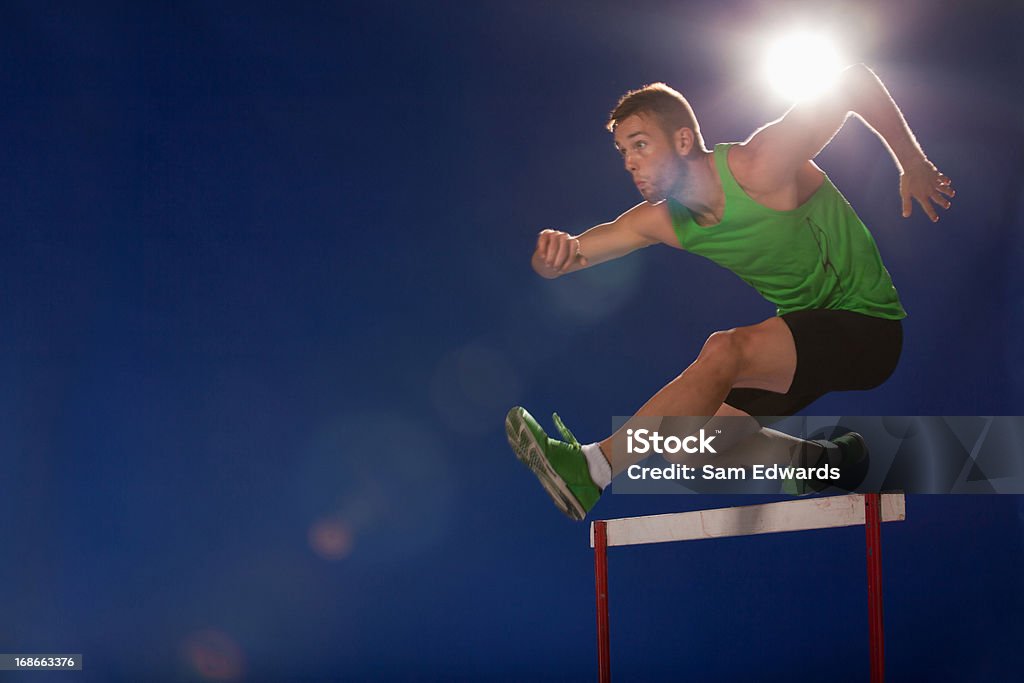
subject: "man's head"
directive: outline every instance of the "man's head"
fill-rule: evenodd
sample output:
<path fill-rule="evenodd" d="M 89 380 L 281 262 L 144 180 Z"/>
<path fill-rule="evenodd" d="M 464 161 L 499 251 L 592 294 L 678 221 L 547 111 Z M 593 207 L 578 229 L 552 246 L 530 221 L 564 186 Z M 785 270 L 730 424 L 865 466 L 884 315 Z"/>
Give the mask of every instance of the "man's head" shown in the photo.
<path fill-rule="evenodd" d="M 663 83 L 657 82 L 629 92 L 622 96 L 610 114 L 606 126 L 609 131 L 614 133 L 617 125 L 632 115 L 644 115 L 653 116 L 667 136 L 671 139 L 680 128 L 690 128 L 700 150 L 704 150 L 704 144 L 696 118 L 688 101 L 677 91 Z"/>
<path fill-rule="evenodd" d="M 631 175 L 638 189 L 647 201 L 656 202 L 673 195 L 683 194 L 690 178 L 688 162 L 694 160 L 698 153 L 705 151 L 698 124 L 688 103 L 680 94 L 662 83 L 656 83 L 625 94 L 611 114 L 607 126 L 614 136 L 616 147 L 623 156 L 625 168 Z"/>

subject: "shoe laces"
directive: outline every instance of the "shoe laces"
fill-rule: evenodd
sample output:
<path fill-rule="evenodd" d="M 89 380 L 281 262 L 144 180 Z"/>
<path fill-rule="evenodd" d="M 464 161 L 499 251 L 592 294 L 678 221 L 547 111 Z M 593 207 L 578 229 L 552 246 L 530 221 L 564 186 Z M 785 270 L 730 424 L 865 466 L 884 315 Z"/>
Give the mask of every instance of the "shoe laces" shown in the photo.
<path fill-rule="evenodd" d="M 556 427 L 561 434 L 564 440 L 574 447 L 580 447 L 580 444 L 574 436 L 564 424 L 557 413 L 553 413 L 552 418 Z"/>

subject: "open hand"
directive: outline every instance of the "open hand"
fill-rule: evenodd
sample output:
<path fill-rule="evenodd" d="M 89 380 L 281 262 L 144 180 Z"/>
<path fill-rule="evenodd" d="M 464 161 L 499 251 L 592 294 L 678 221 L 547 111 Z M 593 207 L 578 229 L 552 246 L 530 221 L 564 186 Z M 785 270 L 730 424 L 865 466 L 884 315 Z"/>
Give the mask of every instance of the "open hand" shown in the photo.
<path fill-rule="evenodd" d="M 904 218 L 910 217 L 912 210 L 913 200 L 917 201 L 925 212 L 933 222 L 939 221 L 936 209 L 932 204 L 947 209 L 951 206 L 949 199 L 955 196 L 955 191 L 951 184 L 951 180 L 943 174 L 929 161 L 924 160 L 905 169 L 900 177 L 900 194 L 902 201 L 902 214 Z"/>

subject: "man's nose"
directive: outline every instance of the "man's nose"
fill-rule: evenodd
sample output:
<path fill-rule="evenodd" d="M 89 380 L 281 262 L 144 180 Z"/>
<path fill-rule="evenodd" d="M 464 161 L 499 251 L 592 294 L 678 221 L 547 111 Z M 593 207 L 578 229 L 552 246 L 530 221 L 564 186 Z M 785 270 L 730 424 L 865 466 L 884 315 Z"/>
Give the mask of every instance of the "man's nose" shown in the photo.
<path fill-rule="evenodd" d="M 637 170 L 637 164 L 635 156 L 630 153 L 626 153 L 624 160 L 624 164 L 625 168 L 628 172 L 633 173 Z"/>

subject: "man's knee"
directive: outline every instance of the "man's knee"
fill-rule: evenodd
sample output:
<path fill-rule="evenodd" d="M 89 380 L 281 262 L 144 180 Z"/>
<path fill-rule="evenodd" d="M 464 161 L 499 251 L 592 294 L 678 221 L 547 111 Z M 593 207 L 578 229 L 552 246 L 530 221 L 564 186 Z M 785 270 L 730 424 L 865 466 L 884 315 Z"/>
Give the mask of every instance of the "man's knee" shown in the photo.
<path fill-rule="evenodd" d="M 698 358 L 698 362 L 708 363 L 720 368 L 725 372 L 736 374 L 741 371 L 746 351 L 747 341 L 745 331 L 742 327 L 729 330 L 715 332 L 706 341 Z"/>

